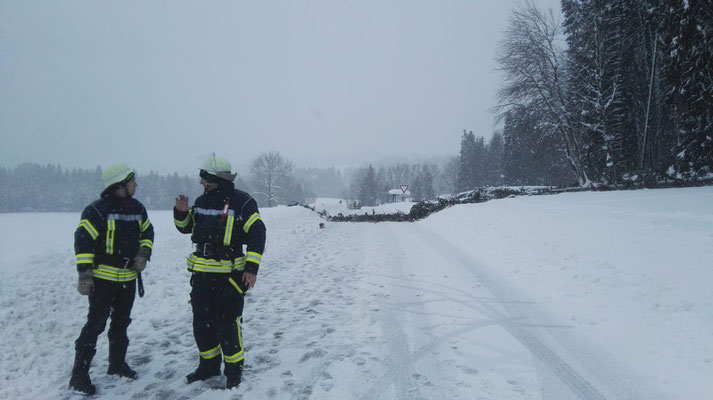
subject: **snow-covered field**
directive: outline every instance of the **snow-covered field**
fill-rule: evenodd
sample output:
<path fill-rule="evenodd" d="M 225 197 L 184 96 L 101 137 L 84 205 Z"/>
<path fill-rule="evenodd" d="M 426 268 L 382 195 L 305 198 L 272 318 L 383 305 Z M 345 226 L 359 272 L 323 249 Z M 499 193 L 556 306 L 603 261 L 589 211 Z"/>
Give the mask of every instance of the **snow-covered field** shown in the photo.
<path fill-rule="evenodd" d="M 232 391 L 220 390 L 224 376 L 186 386 L 184 376 L 198 364 L 192 333 L 185 258 L 190 250 L 189 238 L 175 232 L 170 211 L 149 212 L 157 233 L 153 260 L 144 274 L 147 295 L 135 302 L 128 361 L 141 375 L 135 382 L 106 375 L 107 335 L 101 335 L 91 373 L 101 398 L 144 399 L 713 399 L 713 187 L 700 188 L 566 194 L 506 199 L 452 207 L 416 223 L 327 223 L 324 230 L 317 225 L 324 220 L 303 207 L 281 207 L 260 210 L 268 228 L 268 244 L 256 288 L 247 295 L 244 319 L 246 366 L 243 385 Z M 66 390 L 73 356 L 73 343 L 86 317 L 86 299 L 76 292 L 72 236 L 79 214 L 0 214 L 0 399 L 55 399 L 82 398 Z"/>

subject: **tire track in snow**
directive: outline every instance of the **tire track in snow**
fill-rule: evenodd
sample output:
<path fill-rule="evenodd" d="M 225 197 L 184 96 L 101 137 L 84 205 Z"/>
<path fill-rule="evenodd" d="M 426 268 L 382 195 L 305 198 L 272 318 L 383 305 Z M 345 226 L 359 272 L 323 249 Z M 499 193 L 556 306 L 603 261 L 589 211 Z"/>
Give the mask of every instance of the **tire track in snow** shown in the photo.
<path fill-rule="evenodd" d="M 383 356 L 392 364 L 386 373 L 372 384 L 363 394 L 360 398 L 365 400 L 379 398 L 393 385 L 397 398 L 410 399 L 425 399 L 417 384 L 411 384 L 415 377 L 420 376 L 413 369 L 414 364 L 428 353 L 424 352 L 415 355 L 410 351 L 406 340 L 407 336 L 393 308 L 388 307 L 380 314 L 386 314 L 376 316 L 378 323 L 385 335 L 387 354 Z M 369 249 L 369 253 L 363 253 L 363 257 L 360 261 L 361 269 L 372 270 L 376 264 L 381 268 L 387 268 L 398 271 L 403 271 L 403 267 L 400 263 L 398 258 L 388 258 L 384 256 L 394 251 L 395 245 L 392 235 L 385 234 L 384 228 L 388 225 L 376 225 L 370 224 L 361 227 L 369 230 L 369 234 L 365 236 L 369 242 L 360 244 L 364 249 Z"/>
<path fill-rule="evenodd" d="M 404 249 L 413 250 L 414 238 L 403 238 L 401 228 L 394 228 L 397 224 L 361 224 L 366 241 L 358 244 L 369 252 L 359 263 L 361 269 L 367 270 L 372 278 L 382 282 L 389 291 L 381 294 L 383 299 L 378 303 L 379 309 L 375 317 L 383 333 L 384 355 L 385 359 L 381 366 L 386 369 L 374 380 L 367 381 L 371 384 L 358 398 L 363 399 L 387 398 L 402 399 L 453 398 L 470 398 L 473 394 L 471 383 L 480 372 L 469 361 L 456 353 L 454 359 L 443 359 L 441 354 L 452 354 L 458 341 L 469 342 L 468 334 L 479 329 L 502 325 L 500 318 L 487 313 L 486 309 L 473 307 L 474 297 L 472 293 L 461 293 L 462 297 L 447 295 L 454 291 L 443 285 L 432 286 L 434 282 L 409 278 L 418 274 L 413 264 L 423 264 L 426 260 L 417 258 L 409 259 Z M 511 391 L 508 398 L 527 398 L 528 388 L 519 387 L 512 379 L 499 379 L 495 384 L 500 386 L 494 388 L 489 375 L 492 371 L 485 371 L 486 375 L 478 377 L 479 386 L 475 389 L 485 398 L 501 398 L 502 390 Z M 433 301 L 445 301 L 462 305 L 477 311 L 476 317 L 471 313 L 464 317 L 446 315 L 440 312 L 428 312 L 424 306 Z M 518 354 L 506 352 L 501 348 L 489 347 L 486 342 L 483 346 L 500 355 L 505 362 L 511 362 L 528 353 L 522 351 Z M 435 316 L 434 323 L 444 318 L 461 322 L 430 326 L 421 326 Z M 427 294 L 436 300 L 412 301 L 413 297 Z M 476 298 L 475 303 L 498 301 L 491 298 Z M 440 371 L 439 365 L 449 367 L 450 375 Z M 418 285 L 402 285 L 405 280 Z M 422 247 L 431 248 L 432 244 L 427 243 Z"/>
<path fill-rule="evenodd" d="M 457 330 L 445 335 L 441 339 L 454 338 L 479 328 L 494 325 L 501 326 L 529 350 L 548 367 L 552 369 L 555 373 L 582 400 L 602 400 L 606 398 L 600 393 L 552 350 L 540 340 L 527 330 L 526 327 L 546 327 L 561 328 L 566 326 L 552 324 L 548 325 L 538 324 L 525 324 L 517 322 L 530 318 L 510 316 L 496 309 L 495 304 L 515 303 L 519 302 L 476 299 L 472 296 L 469 300 L 466 292 L 461 292 L 467 297 L 461 298 L 445 295 L 445 291 L 460 291 L 451 287 L 415 280 L 411 280 L 418 283 L 439 287 L 439 290 L 429 290 L 419 285 L 419 291 L 439 296 L 448 301 L 459 304 L 477 311 L 488 317 L 487 323 L 474 324 L 464 329 Z M 435 340 L 433 345 L 440 344 L 441 340 Z M 410 285 L 402 287 L 414 289 Z"/>
<path fill-rule="evenodd" d="M 614 375 L 612 366 L 603 364 L 595 354 L 575 342 L 575 340 L 562 332 L 546 331 L 561 349 L 557 351 L 543 336 L 539 329 L 544 325 L 536 323 L 550 320 L 532 306 L 522 302 L 516 292 L 491 277 L 486 268 L 474 260 L 464 252 L 437 234 L 417 224 L 411 224 L 414 234 L 432 246 L 438 247 L 445 254 L 476 277 L 496 298 L 497 302 L 478 302 L 479 308 L 496 321 L 535 356 L 574 394 L 581 400 L 623 399 L 648 398 L 622 382 Z M 516 322 L 519 316 L 524 316 L 531 321 L 536 321 L 534 325 Z"/>

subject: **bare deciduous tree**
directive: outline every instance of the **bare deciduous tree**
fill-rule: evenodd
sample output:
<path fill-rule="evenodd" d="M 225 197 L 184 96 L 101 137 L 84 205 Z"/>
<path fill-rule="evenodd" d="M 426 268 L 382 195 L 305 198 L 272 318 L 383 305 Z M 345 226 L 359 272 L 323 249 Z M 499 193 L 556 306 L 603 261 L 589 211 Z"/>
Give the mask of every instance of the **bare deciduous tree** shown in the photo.
<path fill-rule="evenodd" d="M 269 208 L 279 203 L 294 168 L 293 162 L 285 158 L 279 153 L 275 151 L 270 151 L 261 154 L 251 161 L 250 172 L 252 182 L 256 190 L 253 194 L 265 197 Z"/>
<path fill-rule="evenodd" d="M 514 10 L 504 40 L 499 43 L 497 61 L 500 69 L 505 75 L 505 84 L 498 92 L 498 104 L 496 108 L 502 118 L 514 107 L 527 107 L 543 111 L 543 117 L 550 121 L 552 128 L 551 133 L 559 136 L 565 144 L 568 160 L 581 186 L 589 186 L 591 183 L 584 168 L 574 124 L 568 113 L 568 93 L 565 66 L 565 54 L 560 48 L 558 42 L 561 38 L 561 30 L 551 12 L 546 14 L 539 10 L 532 0 L 526 0 Z"/>

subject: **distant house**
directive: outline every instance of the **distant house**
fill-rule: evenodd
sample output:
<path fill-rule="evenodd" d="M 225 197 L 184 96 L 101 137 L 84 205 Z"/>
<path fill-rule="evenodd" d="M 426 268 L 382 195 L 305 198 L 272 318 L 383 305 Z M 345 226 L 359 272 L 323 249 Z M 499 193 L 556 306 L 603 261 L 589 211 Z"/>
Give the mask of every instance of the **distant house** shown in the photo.
<path fill-rule="evenodd" d="M 410 199 L 411 193 L 408 189 L 405 192 L 400 189 L 392 189 L 388 191 L 388 193 L 392 203 L 402 202 L 406 201 Z"/>

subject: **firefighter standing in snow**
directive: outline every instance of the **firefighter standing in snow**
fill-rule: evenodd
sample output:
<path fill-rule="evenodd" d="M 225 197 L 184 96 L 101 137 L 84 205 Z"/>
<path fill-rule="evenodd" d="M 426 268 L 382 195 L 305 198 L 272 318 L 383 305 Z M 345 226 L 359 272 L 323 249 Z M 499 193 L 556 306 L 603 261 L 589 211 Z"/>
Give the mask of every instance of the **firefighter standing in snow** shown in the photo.
<path fill-rule="evenodd" d="M 258 211 L 257 203 L 250 195 L 235 188 L 233 183 L 236 174 L 231 173 L 230 163 L 224 159 L 213 155 L 204 164 L 200 172 L 201 183 L 205 188 L 204 194 L 197 198 L 192 208 L 188 207 L 188 198 L 182 194 L 177 197 L 174 212 L 174 222 L 179 232 L 192 234 L 191 239 L 197 248 L 188 258 L 187 266 L 191 274 L 191 298 L 194 336 L 200 356 L 198 369 L 186 376 L 188 383 L 206 379 L 220 374 L 221 356 L 224 363 L 224 374 L 227 379 L 226 387 L 230 389 L 240 384 L 244 360 L 241 326 L 245 292 L 254 286 L 265 245 L 266 229 Z M 243 245 L 247 247 L 244 254 Z"/>
<path fill-rule="evenodd" d="M 88 296 L 89 306 L 87 321 L 75 343 L 76 354 L 70 382 L 71 389 L 90 395 L 96 392 L 89 376 L 89 368 L 94 355 L 98 335 L 104 331 L 107 320 L 111 314 L 111 321 L 108 333 L 109 345 L 109 363 L 108 374 L 135 379 L 138 375 L 124 362 L 128 345 L 127 328 L 131 321 L 130 316 L 135 296 L 137 276 L 144 270 L 152 251 L 154 232 L 146 210 L 140 202 L 133 198 L 137 185 L 133 171 L 124 163 L 113 165 L 105 169 L 102 174 L 105 187 L 100 199 L 87 206 L 82 213 L 79 225 L 75 232 L 75 248 L 77 268 L 79 274 L 78 293 Z"/>

